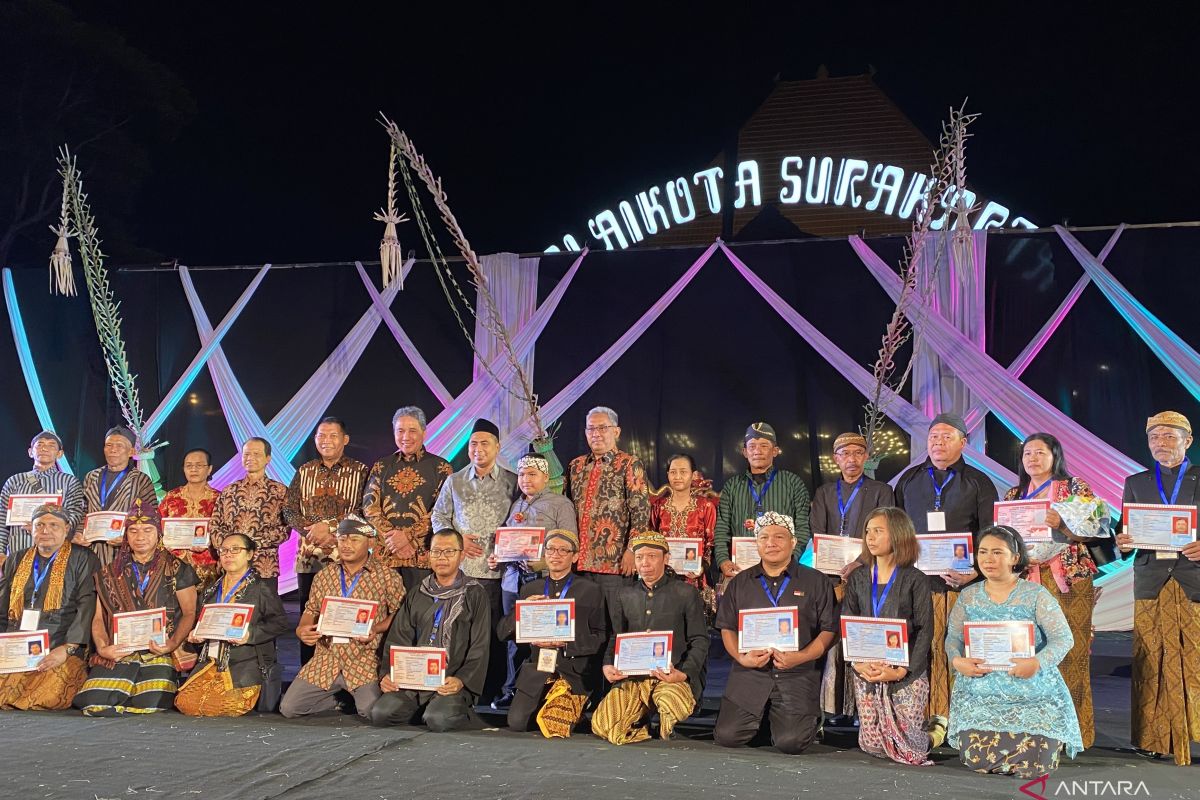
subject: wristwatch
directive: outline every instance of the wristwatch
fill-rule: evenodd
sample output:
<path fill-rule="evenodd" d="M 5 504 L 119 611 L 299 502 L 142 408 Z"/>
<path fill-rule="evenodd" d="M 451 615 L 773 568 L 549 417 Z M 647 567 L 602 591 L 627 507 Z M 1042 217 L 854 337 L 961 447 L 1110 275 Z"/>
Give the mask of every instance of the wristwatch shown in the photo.
<path fill-rule="evenodd" d="M 81 654 L 84 650 L 84 646 L 77 644 L 66 644 L 66 652 L 67 656 L 73 656 Z"/>

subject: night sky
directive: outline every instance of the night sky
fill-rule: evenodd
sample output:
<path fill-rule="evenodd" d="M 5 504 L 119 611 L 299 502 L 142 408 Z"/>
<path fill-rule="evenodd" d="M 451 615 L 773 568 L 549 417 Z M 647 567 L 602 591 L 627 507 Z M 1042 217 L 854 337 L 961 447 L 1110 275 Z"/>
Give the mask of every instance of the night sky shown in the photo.
<path fill-rule="evenodd" d="M 934 137 L 947 107 L 969 96 L 969 109 L 982 114 L 969 149 L 969 178 L 983 192 L 1045 224 L 1095 225 L 1197 220 L 1194 85 L 1188 50 L 1195 20 L 1119 16 L 1090 4 L 1073 14 L 1054 6 L 938 5 L 939 22 L 908 4 L 817 17 L 802 4 L 558 4 L 544 8 L 515 4 L 393 4 L 386 12 L 351 3 L 320 4 L 320 12 L 300 11 L 300 3 L 67 3 L 82 19 L 116 29 L 128 42 L 177 74 L 196 102 L 197 114 L 173 143 L 154 146 L 131 232 L 138 246 L 191 265 L 375 259 L 382 227 L 370 217 L 383 202 L 387 141 L 375 118 L 382 110 L 407 129 L 439 175 L 477 252 L 538 251 L 569 230 L 584 235 L 587 216 L 654 183 L 703 166 L 767 95 L 775 79 L 810 79 L 824 63 L 834 77 L 876 70 L 875 80 L 927 136 Z M 404 243 L 417 246 L 411 225 Z M 102 219 L 105 199 L 93 197 Z"/>

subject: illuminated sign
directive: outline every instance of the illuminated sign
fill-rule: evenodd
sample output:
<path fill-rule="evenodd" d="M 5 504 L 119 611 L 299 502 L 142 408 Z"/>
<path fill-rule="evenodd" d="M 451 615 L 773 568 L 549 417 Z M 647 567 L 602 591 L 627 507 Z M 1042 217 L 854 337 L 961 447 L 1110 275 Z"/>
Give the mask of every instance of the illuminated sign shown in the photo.
<path fill-rule="evenodd" d="M 777 201 L 783 205 L 816 205 L 852 208 L 909 220 L 932 180 L 931 176 L 892 165 L 851 158 L 785 156 L 777 166 L 782 185 Z M 713 167 L 694 173 L 690 182 L 683 176 L 636 194 L 632 200 L 620 200 L 615 210 L 605 209 L 588 220 L 590 238 L 609 250 L 624 249 L 668 229 L 695 221 L 699 213 L 721 214 L 723 167 Z M 762 206 L 762 181 L 758 160 L 739 161 L 733 181 L 734 209 Z M 972 227 L 976 230 L 999 227 L 1035 229 L 1036 225 L 1023 216 L 1011 217 L 1010 209 L 996 202 L 986 202 L 973 214 Z M 943 228 L 960 192 L 952 184 L 937 201 L 944 212 L 930 223 L 934 231 Z M 579 251 L 581 247 L 575 235 L 563 235 L 563 246 L 551 245 L 544 252 Z M 961 194 L 968 207 L 975 206 L 976 193 L 964 189 Z"/>

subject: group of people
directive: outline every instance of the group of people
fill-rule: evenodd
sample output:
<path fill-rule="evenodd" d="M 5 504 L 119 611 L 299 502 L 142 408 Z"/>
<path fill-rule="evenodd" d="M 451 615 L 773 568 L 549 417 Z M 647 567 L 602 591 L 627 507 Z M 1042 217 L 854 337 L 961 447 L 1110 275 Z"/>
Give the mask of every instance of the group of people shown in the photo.
<path fill-rule="evenodd" d="M 0 509 L 14 497 L 53 496 L 23 521 L 0 527 L 0 632 L 47 631 L 49 646 L 31 669 L 0 675 L 0 709 L 80 709 L 91 716 L 177 709 L 188 715 L 230 716 L 256 709 L 295 717 L 337 710 L 347 696 L 360 716 L 377 725 L 421 723 L 438 732 L 463 726 L 481 701 L 507 711 L 511 729 L 568 737 L 591 708 L 591 731 L 615 745 L 667 737 L 701 702 L 714 627 L 732 664 L 713 735 L 721 747 L 747 746 L 765 729 L 779 751 L 799 754 L 816 739 L 827 716 L 857 717 L 861 749 L 904 764 L 928 765 L 931 749 L 948 741 L 973 770 L 1039 777 L 1093 743 L 1089 661 L 1097 545 L 1109 534 L 1107 513 L 1074 513 L 1099 507 L 1085 479 L 1068 473 L 1061 445 L 1052 434 L 1035 433 L 1024 441 L 1018 481 L 1004 499 L 1049 500 L 1050 543 L 1027 543 L 1016 528 L 992 523 L 997 490 L 988 476 L 964 461 L 969 427 L 953 413 L 933 419 L 925 458 L 889 485 L 866 477 L 867 443 L 859 433 L 842 434 L 832 445 L 840 476 L 810 494 L 801 477 L 775 465 L 780 452 L 774 428 L 759 421 L 742 438 L 747 470 L 727 478 L 718 497 L 686 453 L 668 458 L 664 490 L 651 494 L 642 462 L 620 448 L 618 414 L 601 406 L 586 414 L 587 453 L 569 462 L 562 494 L 550 490 L 550 463 L 534 451 L 519 460 L 515 474 L 499 464 L 500 432 L 492 422 L 477 419 L 467 442 L 469 463 L 458 471 L 424 448 L 426 415 L 409 405 L 392 417 L 396 451 L 368 467 L 344 454 L 350 437 L 340 419 L 325 417 L 314 432 L 318 458 L 301 465 L 288 487 L 266 476 L 272 445 L 256 437 L 241 446 L 245 477 L 218 491 L 210 486 L 211 456 L 198 447 L 184 454 L 185 483 L 156 501 L 153 484 L 133 464 L 135 436 L 118 426 L 104 438 L 105 464 L 78 480 L 57 468 L 63 442 L 45 430 L 31 441 L 32 470 L 11 476 L 0 493 Z M 1189 764 L 1189 742 L 1200 739 L 1200 650 L 1200 545 L 1193 541 L 1176 552 L 1136 552 L 1132 738 L 1136 747 Z M 1128 477 L 1123 502 L 1197 506 L 1200 472 L 1185 457 L 1193 432 L 1185 416 L 1166 411 L 1147 420 L 1152 470 Z M 279 546 L 296 531 L 301 672 L 283 693 L 274 641 L 290 628 L 278 592 Z M 907 659 L 846 660 L 839 644 L 841 616 L 904 622 Z M 969 654 L 970 623 L 1031 622 L 1036 650 L 998 670 Z M 516 643 L 518 601 L 574 600 L 574 634 L 569 639 Z M 436 648 L 444 652 L 444 680 L 423 690 L 397 684 L 388 659 L 393 648 Z M 934 575 L 917 568 L 922 535 L 941 532 L 971 535 L 972 557 Z M 239 638 L 200 636 L 195 624 L 203 607 L 230 602 L 250 607 Z M 508 527 L 544 529 L 540 562 L 498 560 L 495 531 Z M 800 563 L 814 536 L 858 538 L 843 569 L 822 572 Z M 667 650 L 654 668 L 622 671 L 622 641 L 646 631 L 664 635 Z M 374 612 L 351 637 L 321 631 L 330 598 L 370 603 Z M 780 610 L 781 646 L 743 647 L 744 616 Z M 202 521 L 208 538 L 182 550 L 163 547 L 164 520 Z M 143 647 L 116 640 L 121 615 L 162 611 Z M 100 511 L 125 514 L 120 535 L 93 536 L 84 520 Z M 672 563 L 672 540 L 690 539 L 682 563 Z M 1124 531 L 1115 544 L 1128 553 L 1134 540 Z"/>

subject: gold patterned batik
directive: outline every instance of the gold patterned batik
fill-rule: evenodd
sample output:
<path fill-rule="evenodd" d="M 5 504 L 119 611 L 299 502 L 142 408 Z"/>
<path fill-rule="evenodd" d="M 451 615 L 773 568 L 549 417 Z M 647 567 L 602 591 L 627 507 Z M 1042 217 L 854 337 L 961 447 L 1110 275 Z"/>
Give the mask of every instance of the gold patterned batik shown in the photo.
<path fill-rule="evenodd" d="M 1178 582 L 1169 578 L 1156 599 L 1135 601 L 1132 697 L 1131 713 L 1132 741 L 1136 747 L 1157 753 L 1173 754 L 1176 765 L 1190 765 L 1190 742 L 1200 742 L 1200 603 L 1189 601 Z"/>

